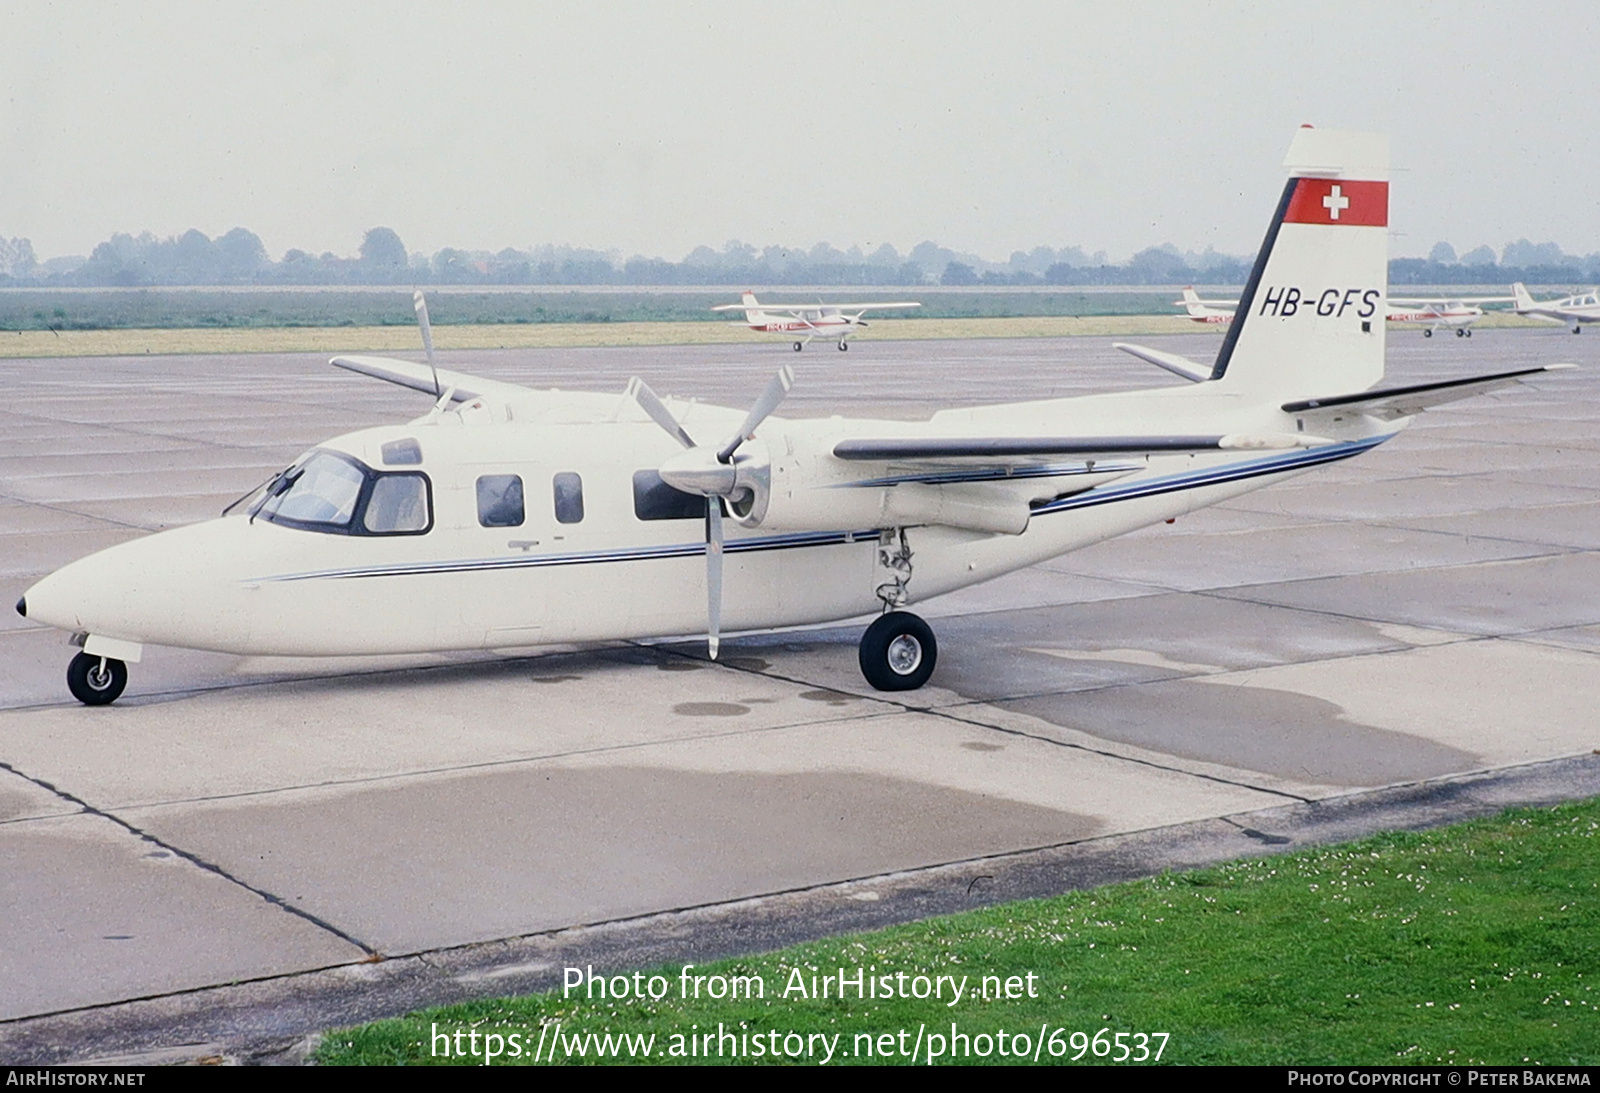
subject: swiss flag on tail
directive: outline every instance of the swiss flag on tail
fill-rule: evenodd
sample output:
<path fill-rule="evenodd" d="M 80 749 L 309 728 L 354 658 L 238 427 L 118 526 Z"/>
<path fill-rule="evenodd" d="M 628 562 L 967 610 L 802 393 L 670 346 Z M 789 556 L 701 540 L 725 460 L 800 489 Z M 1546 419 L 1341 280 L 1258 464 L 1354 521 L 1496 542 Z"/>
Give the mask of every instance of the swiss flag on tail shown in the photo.
<path fill-rule="evenodd" d="M 1296 187 L 1285 214 L 1285 222 L 1330 225 L 1369 226 L 1387 226 L 1388 183 L 1384 181 L 1359 181 L 1301 177 L 1295 183 Z"/>

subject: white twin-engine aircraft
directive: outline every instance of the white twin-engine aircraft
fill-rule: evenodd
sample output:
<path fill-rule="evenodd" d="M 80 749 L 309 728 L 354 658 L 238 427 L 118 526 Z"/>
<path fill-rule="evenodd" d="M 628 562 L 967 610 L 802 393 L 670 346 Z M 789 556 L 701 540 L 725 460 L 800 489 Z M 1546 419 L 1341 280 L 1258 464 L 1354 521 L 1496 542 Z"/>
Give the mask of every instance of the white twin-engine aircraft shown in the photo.
<path fill-rule="evenodd" d="M 1512 285 L 1515 303 L 1514 311 L 1516 315 L 1563 323 L 1571 323 L 1573 334 L 1581 333 L 1583 323 L 1600 321 L 1600 288 L 1548 302 L 1535 302 L 1523 283 L 1518 282 Z"/>
<path fill-rule="evenodd" d="M 717 312 L 744 310 L 746 320 L 732 324 L 759 332 L 780 334 L 796 338 L 793 343 L 794 352 L 801 351 L 813 338 L 822 337 L 836 341 L 839 351 L 849 350 L 848 338 L 858 330 L 869 325 L 862 316 L 869 310 L 907 309 L 921 307 L 920 302 L 893 302 L 829 305 L 788 305 L 760 304 L 752 291 L 743 292 L 741 304 L 721 305 L 710 309 Z"/>
<path fill-rule="evenodd" d="M 1173 388 L 945 410 L 922 423 L 852 419 L 786 420 L 773 415 L 793 380 L 784 367 L 747 413 L 658 396 L 636 378 L 622 395 L 533 390 L 434 368 L 424 306 L 418 301 L 429 365 L 371 357 L 335 357 L 334 364 L 438 396 L 432 411 L 409 424 L 359 430 L 318 446 L 253 494 L 236 514 L 123 544 L 64 567 L 31 587 L 16 607 L 28 618 L 73 632 L 82 647 L 67 672 L 71 693 L 89 705 L 115 700 L 146 643 L 255 655 L 389 654 L 654 638 L 708 631 L 712 657 L 721 631 L 798 626 L 881 612 L 859 641 L 859 666 L 875 688 L 919 688 L 935 669 L 935 635 L 907 606 L 1374 449 L 1424 409 L 1566 365 L 1383 389 L 1387 199 L 1387 138 L 1302 128 L 1290 145 L 1288 182 L 1217 360 L 1208 366 L 1152 349 L 1139 354 L 1192 381 Z"/>

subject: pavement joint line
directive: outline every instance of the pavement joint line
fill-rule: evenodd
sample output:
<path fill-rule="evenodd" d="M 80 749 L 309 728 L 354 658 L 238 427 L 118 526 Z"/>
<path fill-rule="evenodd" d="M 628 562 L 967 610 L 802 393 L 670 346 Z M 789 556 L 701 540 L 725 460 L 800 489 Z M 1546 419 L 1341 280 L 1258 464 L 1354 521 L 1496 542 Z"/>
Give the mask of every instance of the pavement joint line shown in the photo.
<path fill-rule="evenodd" d="M 953 722 L 987 729 L 1060 747 L 1084 752 L 1188 776 L 1282 797 L 1305 803 L 1312 803 L 1314 799 L 1279 790 L 1270 789 L 1213 775 L 1190 771 L 1149 760 L 1091 747 L 1087 745 L 1062 741 L 1043 735 L 957 716 L 949 712 L 949 707 L 920 706 L 888 697 L 879 697 L 876 701 L 899 708 L 906 712 L 940 717 Z M 775 678 L 800 686 L 819 686 L 796 678 L 744 668 L 729 664 L 729 669 L 769 678 Z M 974 699 L 972 705 L 983 704 Z"/>
<path fill-rule="evenodd" d="M 0 499 L 22 505 L 34 507 L 87 519 L 99 521 L 130 529 L 149 532 L 151 527 L 119 520 L 109 517 L 79 512 L 64 505 L 64 504 L 19 497 L 9 493 L 0 493 Z M 16 534 L 35 534 L 26 532 Z"/>
<path fill-rule="evenodd" d="M 767 733 L 811 728 L 847 722 L 856 723 L 873 719 L 900 715 L 904 711 L 893 709 L 874 714 L 830 717 L 811 721 L 789 722 L 777 725 L 711 732 L 678 738 L 668 741 L 653 740 L 598 746 L 509 759 L 500 759 L 423 769 L 241 791 L 232 793 L 143 802 L 128 802 L 111 806 L 122 810 L 156 809 L 189 804 L 203 804 L 301 791 L 396 782 L 433 776 L 514 767 L 585 756 L 624 752 L 685 743 L 761 735 Z"/>
<path fill-rule="evenodd" d="M 649 967 L 692 959 L 702 962 L 762 952 L 821 938 L 876 929 L 1025 898 L 1055 895 L 1151 876 L 1306 850 L 1390 831 L 1420 830 L 1522 807 L 1586 798 L 1600 788 L 1600 764 L 1594 752 L 1363 790 L 1344 795 L 1017 850 L 620 918 L 389 956 L 377 962 L 353 961 L 3 1019 L 0 1028 L 14 1032 L 7 1048 L 19 1065 L 67 1062 L 106 1054 L 116 1035 L 147 1048 L 224 1040 L 235 1053 L 271 1062 L 283 1049 L 327 1028 L 503 994 L 545 991 L 560 987 L 550 975 L 562 959 L 585 959 L 604 968 Z M 1002 874 L 973 900 L 969 882 L 958 901 L 936 883 L 958 869 L 984 864 Z M 1554 798 L 1548 791 L 1496 799 L 1494 789 L 1549 772 L 1571 775 Z M 474 973 L 532 965 L 547 969 L 515 984 L 506 976 L 494 977 L 489 992 L 463 989 Z M 1236 846 L 1218 848 L 1207 832 L 1220 822 L 1259 845 L 1241 855 Z M 389 982 L 337 983 L 327 978 L 366 964 L 386 969 Z M 867 904 L 829 898 L 861 885 L 889 886 L 889 898 Z M 773 936 L 740 935 L 734 944 L 716 934 L 721 921 L 736 916 Z M 419 965 L 436 977 L 413 985 L 411 993 L 393 989 L 409 964 Z M 1238 821 L 1256 819 L 1300 836 L 1256 838 Z M 277 987 L 276 995 L 252 1000 L 244 987 Z M 1130 861 L 1129 848 L 1154 840 L 1153 851 Z M 596 933 L 583 957 L 555 946 L 580 944 Z M 1368 806 L 1352 832 L 1347 814 Z M 1082 860 L 1040 860 L 1076 851 Z M 467 958 L 451 972 L 451 955 Z M 465 962 L 483 954 L 497 959 Z"/>
<path fill-rule="evenodd" d="M 1508 535 L 1497 535 L 1478 533 L 1447 532 L 1434 528 L 1413 527 L 1399 522 L 1371 521 L 1370 526 L 1429 534 L 1444 534 L 1463 539 L 1510 543 L 1528 547 L 1541 548 L 1543 553 L 1516 555 L 1499 559 L 1486 559 L 1482 562 L 1464 564 L 1481 564 L 1492 561 L 1515 561 L 1569 554 L 1590 552 L 1595 548 L 1556 543 L 1541 543 Z M 1564 503 L 1560 506 L 1539 506 L 1545 508 L 1550 508 L 1593 504 L 1593 501 Z M 1435 567 L 1406 568 L 1403 572 L 1416 572 Z M 1457 516 L 1480 515 L 1481 514 L 1442 514 L 1442 519 Z M 1436 517 L 1412 517 L 1411 519 L 1432 519 Z"/>
<path fill-rule="evenodd" d="M 218 865 L 201 858 L 195 854 L 145 831 L 114 813 L 97 807 L 69 792 L 43 779 L 20 770 L 10 763 L 0 761 L 0 770 L 5 770 L 38 786 L 64 800 L 79 806 L 83 813 L 107 820 L 138 838 L 162 849 L 255 895 L 274 907 L 300 918 L 361 950 L 370 957 L 380 956 L 377 950 L 311 912 L 296 907 L 281 897 L 265 889 L 252 885 Z"/>

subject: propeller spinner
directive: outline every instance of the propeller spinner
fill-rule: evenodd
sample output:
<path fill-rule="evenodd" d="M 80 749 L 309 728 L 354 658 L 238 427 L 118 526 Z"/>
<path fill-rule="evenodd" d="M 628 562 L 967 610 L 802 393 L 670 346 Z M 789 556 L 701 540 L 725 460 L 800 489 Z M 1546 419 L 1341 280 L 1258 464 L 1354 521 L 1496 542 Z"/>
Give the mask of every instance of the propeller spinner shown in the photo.
<path fill-rule="evenodd" d="M 677 489 L 704 494 L 707 500 L 707 541 L 708 648 L 710 657 L 715 660 L 719 652 L 723 556 L 723 501 L 737 502 L 741 495 L 735 456 L 740 446 L 752 439 L 758 426 L 777 408 L 793 385 L 793 371 L 786 365 L 780 369 L 751 408 L 735 435 L 718 448 L 698 445 L 646 383 L 637 376 L 630 379 L 626 392 L 654 421 L 686 449 L 658 468 L 663 481 Z"/>

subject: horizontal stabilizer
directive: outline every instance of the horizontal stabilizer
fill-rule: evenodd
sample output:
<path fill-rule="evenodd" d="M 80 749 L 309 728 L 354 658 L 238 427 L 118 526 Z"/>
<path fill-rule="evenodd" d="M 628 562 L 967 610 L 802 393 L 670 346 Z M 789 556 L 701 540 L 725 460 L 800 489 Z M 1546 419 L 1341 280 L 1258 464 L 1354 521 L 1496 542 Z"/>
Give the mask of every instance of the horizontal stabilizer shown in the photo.
<path fill-rule="evenodd" d="M 1128 343 L 1113 343 L 1113 347 L 1142 360 L 1194 382 L 1201 382 L 1211 378 L 1212 366 L 1199 364 L 1182 356 Z"/>
<path fill-rule="evenodd" d="M 1282 449 L 1306 447 L 1326 442 L 1319 438 L 1286 434 L 1238 434 L 1209 436 L 1045 437 L 858 438 L 839 442 L 832 451 L 836 458 L 853 461 L 973 459 L 991 460 L 1014 457 L 1063 456 L 1090 458 L 1105 455 L 1132 455 L 1166 453 L 1192 453 L 1236 449 Z"/>
<path fill-rule="evenodd" d="M 1362 414 L 1387 419 L 1411 416 L 1427 408 L 1480 394 L 1498 388 L 1513 385 L 1529 377 L 1552 371 L 1576 368 L 1574 363 L 1561 363 L 1547 366 L 1432 383 L 1367 391 L 1360 393 L 1305 400 L 1283 404 L 1284 412 L 1296 414 L 1325 410 L 1346 409 Z"/>

